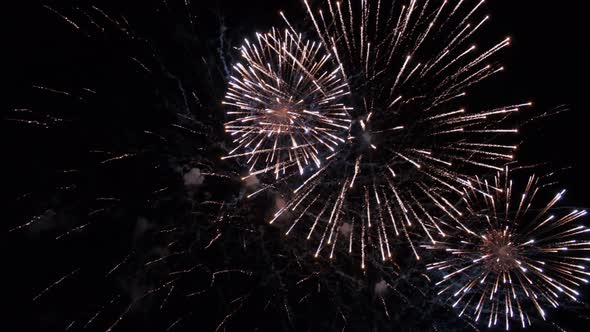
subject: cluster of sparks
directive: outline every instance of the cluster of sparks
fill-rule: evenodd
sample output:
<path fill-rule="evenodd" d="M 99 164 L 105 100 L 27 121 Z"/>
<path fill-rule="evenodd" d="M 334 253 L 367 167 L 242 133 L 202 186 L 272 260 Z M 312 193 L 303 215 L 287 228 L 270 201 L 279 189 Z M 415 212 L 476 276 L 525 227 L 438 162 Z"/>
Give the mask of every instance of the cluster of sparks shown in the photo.
<path fill-rule="evenodd" d="M 333 66 L 330 53 L 324 51 L 321 43 L 305 41 L 300 34 L 287 30 L 281 33 L 274 29 L 267 34 L 257 34 L 257 43 L 251 43 L 246 39 L 240 51 L 246 65 L 239 63 L 233 66 L 238 76 L 231 76 L 230 85 L 223 104 L 235 109 L 226 113 L 233 119 L 225 124 L 226 131 L 236 137 L 233 142 L 237 145 L 225 158 L 246 157 L 250 168 L 250 176 L 273 171 L 276 178 L 287 173 L 290 169 L 296 167 L 301 175 L 307 167 L 321 167 L 324 150 L 333 151 L 344 142 L 351 123 L 347 107 L 339 101 L 349 93 L 347 85 L 340 73 L 342 68 Z"/>
<path fill-rule="evenodd" d="M 449 241 L 425 246 L 430 249 L 444 251 L 447 258 L 429 265 L 428 269 L 446 273 L 437 284 L 445 287 L 437 294 L 449 294 L 454 307 L 460 307 L 460 315 L 471 314 L 475 321 L 483 320 L 491 327 L 503 321 L 507 331 L 513 318 L 519 320 L 523 328 L 532 323 L 527 308 L 534 308 L 542 318 L 546 319 L 545 305 L 558 307 L 562 296 L 577 302 L 579 294 L 577 288 L 587 283 L 590 275 L 584 264 L 590 260 L 587 255 L 590 250 L 590 241 L 579 238 L 590 230 L 576 222 L 587 211 L 577 210 L 558 216 L 550 213 L 566 191 L 560 191 L 544 205 L 537 204 L 535 198 L 543 195 L 542 178 L 534 175 L 530 176 L 522 194 L 514 188 L 507 169 L 498 174 L 491 183 L 485 182 L 477 187 L 465 191 L 466 212 L 463 218 L 468 226 L 464 228 L 458 227 Z"/>
<path fill-rule="evenodd" d="M 481 170 L 501 170 L 504 164 L 512 160 L 516 146 L 492 141 L 495 137 L 518 132 L 516 128 L 504 127 L 502 120 L 531 103 L 525 103 L 474 112 L 467 111 L 460 103 L 468 87 L 502 70 L 501 65 L 487 63 L 493 55 L 510 44 L 509 37 L 481 53 L 469 42 L 489 17 L 477 18 L 482 1 L 469 8 L 462 1 L 453 6 L 446 0 L 437 5 L 413 0 L 406 6 L 389 1 L 343 3 L 327 0 L 327 9 L 315 11 L 304 1 L 320 41 L 315 47 L 327 49 L 334 70 L 331 75 L 339 74 L 338 89 L 326 95 L 345 97 L 332 107 L 347 112 L 350 129 L 344 145 L 331 144 L 322 164 L 316 163 L 316 169 L 288 183 L 287 203 L 274 214 L 271 223 L 279 219 L 291 219 L 286 235 L 296 227 L 306 229 L 308 239 L 315 238 L 317 242 L 316 257 L 327 247 L 332 259 L 338 238 L 343 237 L 348 253 L 359 252 L 363 269 L 370 248 L 374 248 L 385 261 L 391 257 L 391 241 L 400 235 L 409 243 L 417 259 L 420 257 L 413 238 L 425 236 L 434 243 L 436 236 L 445 236 L 436 214 L 441 212 L 457 222 L 460 214 L 453 203 Z M 244 111 L 237 112 L 243 117 L 225 126 L 238 136 L 236 147 L 230 155 L 241 149 L 249 162 L 254 163 L 265 153 L 265 168 L 248 176 L 271 170 L 276 172 L 300 160 L 292 157 L 298 147 L 313 146 L 296 143 L 280 145 L 280 135 L 295 137 L 301 126 L 285 127 L 284 122 L 295 123 L 304 115 L 293 111 L 284 121 L 275 114 L 287 100 L 297 100 L 297 89 L 286 94 L 288 98 L 274 100 L 276 93 L 285 94 L 279 87 L 292 88 L 292 84 L 274 84 L 259 82 L 264 76 L 255 74 L 257 70 L 267 73 L 272 82 L 292 81 L 293 71 L 276 71 L 291 58 L 297 71 L 315 73 L 318 66 L 301 67 L 307 62 L 301 55 L 263 57 L 255 46 L 241 48 L 251 68 L 237 67 L 243 80 L 231 79 L 228 97 Z M 288 53 L 293 47 L 277 48 L 278 36 L 271 34 L 258 37 L 260 46 L 273 54 Z M 282 12 L 286 25 L 285 40 L 293 41 L 299 35 Z M 284 162 L 278 157 L 279 151 L 289 151 L 289 158 Z M 323 136 L 324 140 L 342 141 L 330 136 Z M 262 59 L 276 61 L 261 66 Z M 302 148 L 304 154 L 319 155 Z M 347 84 L 350 94 L 341 91 Z M 277 183 L 255 193 L 276 187 Z M 248 122 L 243 127 L 235 122 Z"/>

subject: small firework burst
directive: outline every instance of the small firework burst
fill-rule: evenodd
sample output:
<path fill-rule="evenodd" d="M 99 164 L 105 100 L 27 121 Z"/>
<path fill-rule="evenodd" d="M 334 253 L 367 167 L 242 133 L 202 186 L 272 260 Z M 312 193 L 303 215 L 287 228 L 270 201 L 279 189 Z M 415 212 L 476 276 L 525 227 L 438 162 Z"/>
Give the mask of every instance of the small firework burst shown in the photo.
<path fill-rule="evenodd" d="M 503 70 L 502 66 L 492 60 L 495 54 L 511 43 L 507 38 L 479 53 L 471 42 L 489 18 L 479 12 L 482 3 L 450 5 L 446 0 L 437 4 L 412 0 L 402 3 L 384 0 L 376 1 L 339 2 L 327 0 L 319 11 L 304 1 L 315 30 L 321 41 L 337 61 L 350 88 L 351 131 L 346 144 L 334 152 L 318 170 L 310 174 L 301 185 L 297 185 L 287 204 L 275 214 L 273 221 L 288 213 L 295 216 L 287 234 L 295 227 L 306 229 L 308 239 L 315 236 L 318 243 L 316 256 L 326 247 L 332 257 L 339 234 L 344 234 L 346 250 L 360 252 L 363 267 L 369 249 L 373 248 L 384 261 L 391 257 L 390 243 L 398 236 L 410 245 L 416 258 L 421 258 L 413 241 L 424 236 L 433 241 L 444 234 L 436 216 L 441 213 L 448 215 L 455 221 L 460 214 L 452 203 L 459 200 L 463 186 L 469 186 L 481 171 L 501 171 L 504 164 L 511 161 L 516 146 L 502 136 L 517 133 L 516 126 L 504 124 L 503 120 L 531 103 L 525 103 L 489 109 L 470 110 L 463 105 L 467 88 Z M 286 16 L 281 13 L 288 26 L 294 31 Z"/>
<path fill-rule="evenodd" d="M 542 318 L 546 318 L 545 305 L 557 307 L 562 299 L 570 299 L 576 301 L 579 294 L 577 288 L 588 282 L 585 262 L 590 261 L 588 254 L 590 243 L 585 235 L 590 230 L 576 222 L 587 211 L 575 210 L 559 216 L 550 213 L 566 191 L 560 191 L 544 205 L 537 205 L 535 197 L 543 196 L 543 178 L 534 175 L 530 176 L 522 194 L 514 190 L 507 167 L 505 172 L 499 173 L 490 184 L 485 183 L 465 191 L 466 212 L 463 217 L 465 227 L 457 229 L 445 242 L 424 246 L 434 250 L 443 250 L 448 257 L 429 265 L 427 269 L 445 272 L 444 277 L 435 284 L 445 286 L 438 294 L 449 294 L 454 307 L 460 307 L 460 314 L 472 315 L 476 322 L 483 318 L 489 326 L 497 325 L 499 321 L 504 321 L 505 329 L 509 329 L 511 319 L 518 319 L 523 328 L 531 324 L 530 311 L 535 310 Z"/>
<path fill-rule="evenodd" d="M 282 33 L 273 28 L 270 32 L 263 34 L 258 33 L 254 44 L 245 39 L 245 43 L 241 48 L 241 55 L 245 62 L 234 65 L 235 76 L 231 76 L 228 89 L 223 104 L 232 108 L 227 113 L 231 120 L 225 124 L 226 131 L 236 138 L 232 142 L 236 145 L 225 158 L 244 157 L 250 166 L 250 176 L 272 171 L 277 179 L 296 167 L 301 175 L 309 167 L 319 168 L 327 152 L 332 153 L 340 144 L 344 143 L 350 127 L 349 110 L 340 100 L 349 93 L 348 86 L 341 74 L 341 69 L 333 60 L 321 43 L 304 40 L 300 34 L 286 30 Z"/>

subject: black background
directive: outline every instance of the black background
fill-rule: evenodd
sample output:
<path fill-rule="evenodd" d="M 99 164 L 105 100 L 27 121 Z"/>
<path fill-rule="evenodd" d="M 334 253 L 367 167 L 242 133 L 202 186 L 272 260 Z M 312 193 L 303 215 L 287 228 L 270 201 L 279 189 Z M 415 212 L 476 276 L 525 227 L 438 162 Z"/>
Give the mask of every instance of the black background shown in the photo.
<path fill-rule="evenodd" d="M 6 119 L 12 118 L 8 111 L 14 108 L 29 107 L 42 113 L 60 107 L 83 125 L 67 130 L 34 130 L 11 121 L 3 122 L 3 159 L 7 206 L 3 229 L 4 259 L 2 271 L 8 278 L 1 282 L 7 289 L 8 316 L 19 319 L 8 319 L 5 331 L 23 330 L 27 327 L 52 330 L 56 328 L 48 306 L 75 311 L 76 302 L 60 303 L 71 300 L 71 293 L 81 292 L 75 298 L 82 302 L 85 292 L 95 295 L 103 291 L 99 285 L 103 278 L 97 267 L 95 285 L 90 271 L 84 284 L 73 283 L 49 293 L 41 304 L 31 302 L 32 298 L 51 283 L 76 267 L 76 259 L 66 259 L 61 255 L 72 255 L 85 246 L 94 247 L 85 260 L 97 259 L 97 265 L 110 263 L 101 261 L 100 253 L 118 252 L 126 246 L 125 240 L 103 240 L 120 237 L 112 234 L 113 228 L 106 228 L 64 245 L 52 243 L 55 236 L 45 236 L 43 231 L 18 235 L 8 230 L 27 221 L 46 207 L 42 204 L 24 203 L 16 198 L 30 192 L 41 192 L 50 203 L 60 204 L 63 198 L 51 192 L 60 181 L 53 170 L 88 163 L 86 150 L 98 140 L 119 151 L 142 142 L 135 134 L 140 128 L 157 128 L 162 121 L 167 121 L 166 115 L 152 113 L 157 96 L 144 96 L 140 80 L 127 80 L 129 62 L 117 61 L 117 53 L 128 50 L 115 41 L 89 38 L 43 7 L 44 3 L 20 2 L 2 7 L 4 29 L 2 74 Z M 492 20 L 485 35 L 499 40 L 508 35 L 512 37 L 512 46 L 500 57 L 507 70 L 480 87 L 478 94 L 502 104 L 534 101 L 534 108 L 528 111 L 531 117 L 566 107 L 567 111 L 526 124 L 521 131 L 522 144 L 517 156 L 522 163 L 548 162 L 554 169 L 568 168 L 560 175 L 561 183 L 569 191 L 562 203 L 566 206 L 589 207 L 590 201 L 586 193 L 590 185 L 588 148 L 587 43 L 588 26 L 584 2 L 571 0 L 558 2 L 529 0 L 507 1 L 496 0 L 485 3 Z M 226 48 L 239 45 L 242 37 L 281 23 L 278 11 L 283 9 L 290 18 L 305 14 L 299 1 L 260 0 L 200 2 L 194 0 L 189 9 L 195 16 L 198 41 L 207 59 L 218 57 L 219 23 L 223 19 Z M 86 115 L 75 114 L 77 107 L 69 101 L 55 101 L 56 96 L 47 96 L 31 90 L 32 85 L 55 87 L 65 91 L 74 91 L 91 84 L 108 93 L 116 102 L 103 100 Z M 163 36 L 156 21 L 150 26 L 154 6 L 151 2 L 131 1 L 103 1 L 99 6 L 123 13 L 133 25 L 143 26 L 144 31 Z M 140 186 L 165 180 L 138 166 L 136 173 L 111 180 L 119 183 L 124 197 L 126 185 Z M 557 319 L 567 331 L 582 331 L 585 318 L 557 312 Z M 97 195 L 105 184 L 87 182 L 80 195 Z M 208 95 L 219 98 L 224 94 L 223 80 L 213 80 Z M 130 203 L 112 217 L 122 219 L 142 209 Z M 45 2 L 55 9 L 78 5 L 76 1 Z M 116 232 L 132 234 L 134 226 L 124 226 Z M 201 65 L 195 53 L 195 63 L 175 63 L 180 68 L 185 65 Z M 176 14 L 179 20 L 187 20 L 187 16 Z M 201 81 L 195 88 L 203 86 Z"/>

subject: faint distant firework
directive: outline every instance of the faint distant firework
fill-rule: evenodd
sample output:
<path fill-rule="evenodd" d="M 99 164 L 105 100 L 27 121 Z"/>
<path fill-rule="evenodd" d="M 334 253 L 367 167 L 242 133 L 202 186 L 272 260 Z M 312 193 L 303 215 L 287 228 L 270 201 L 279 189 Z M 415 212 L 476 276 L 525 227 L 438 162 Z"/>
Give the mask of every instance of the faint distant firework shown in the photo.
<path fill-rule="evenodd" d="M 341 242 L 348 253 L 359 252 L 363 268 L 369 248 L 375 248 L 382 260 L 391 258 L 391 243 L 399 235 L 409 244 L 416 258 L 420 258 L 413 239 L 425 236 L 434 243 L 436 236 L 445 236 L 439 221 L 440 212 L 458 224 L 460 213 L 454 205 L 465 188 L 477 183 L 473 175 L 483 172 L 501 170 L 503 165 L 513 159 L 513 152 L 517 147 L 510 138 L 517 130 L 514 124 L 503 124 L 504 119 L 531 103 L 525 103 L 482 110 L 470 110 L 462 104 L 470 86 L 503 70 L 502 66 L 490 61 L 496 53 L 511 44 L 509 37 L 479 53 L 472 42 L 478 31 L 490 18 L 479 14 L 482 1 L 473 5 L 464 0 L 452 5 L 446 1 L 438 3 L 410 1 L 406 4 L 383 1 L 328 2 L 319 12 L 304 1 L 314 27 L 321 42 L 337 61 L 351 92 L 345 101 L 350 105 L 351 129 L 346 144 L 338 146 L 331 155 L 299 184 L 289 186 L 282 192 L 287 202 L 271 219 L 291 220 L 286 235 L 297 227 L 306 232 L 308 240 L 315 236 L 317 242 L 316 257 L 325 249 L 333 256 L 336 243 Z M 289 29 L 296 34 L 292 23 L 281 13 Z"/>
<path fill-rule="evenodd" d="M 483 181 L 473 188 L 466 189 L 464 199 L 467 211 L 462 218 L 465 227 L 457 227 L 444 242 L 424 246 L 429 249 L 442 251 L 446 254 L 442 259 L 428 265 L 428 269 L 443 272 L 445 276 L 435 284 L 445 288 L 438 292 L 439 296 L 447 293 L 454 306 L 460 309 L 460 315 L 466 314 L 473 317 L 475 321 L 484 320 L 489 327 L 504 321 L 505 329 L 509 329 L 511 319 L 517 319 L 523 327 L 531 324 L 530 312 L 535 311 L 546 320 L 546 306 L 558 307 L 564 300 L 578 301 L 579 292 L 575 289 L 587 283 L 590 273 L 586 271 L 586 262 L 590 261 L 588 254 L 590 247 L 587 234 L 589 230 L 578 222 L 579 218 L 586 215 L 586 211 L 573 210 L 568 213 L 552 214 L 566 190 L 559 192 L 544 204 L 535 203 L 545 195 L 544 177 L 530 175 L 525 186 L 514 186 L 507 167 L 504 172 L 498 173 L 490 183 Z"/>
<path fill-rule="evenodd" d="M 256 42 L 252 43 L 246 39 L 240 50 L 245 64 L 238 63 L 233 66 L 235 74 L 230 78 L 229 87 L 223 102 L 230 109 L 226 112 L 230 120 L 225 125 L 226 131 L 232 135 L 235 146 L 224 159 L 243 157 L 250 166 L 249 176 L 272 172 L 276 179 L 295 168 L 301 174 L 312 165 L 319 168 L 327 154 L 332 153 L 346 140 L 350 127 L 349 108 L 342 103 L 342 98 L 349 93 L 348 85 L 342 76 L 340 67 L 331 59 L 332 55 L 326 51 L 321 43 L 305 40 L 300 34 L 286 30 L 282 32 L 273 28 L 270 32 L 256 35 Z"/>

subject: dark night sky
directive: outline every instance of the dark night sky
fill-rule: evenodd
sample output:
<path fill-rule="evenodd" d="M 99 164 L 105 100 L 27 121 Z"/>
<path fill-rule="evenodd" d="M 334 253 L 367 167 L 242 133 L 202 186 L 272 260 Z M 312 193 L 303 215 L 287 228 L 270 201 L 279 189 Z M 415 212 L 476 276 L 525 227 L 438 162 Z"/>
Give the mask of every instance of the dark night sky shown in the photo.
<path fill-rule="evenodd" d="M 160 98 L 174 83 L 163 74 L 158 89 L 136 69 L 129 70 L 130 59 L 121 60 L 120 53 L 146 55 L 146 48 L 137 43 L 130 46 L 116 37 L 88 38 L 43 7 L 44 2 L 56 8 L 66 8 L 89 1 L 19 2 L 15 7 L 2 9 L 7 37 L 3 42 L 3 54 L 9 58 L 3 61 L 4 110 L 24 107 L 65 115 L 76 125 L 43 130 L 26 128 L 12 122 L 2 122 L 4 142 L 3 163 L 8 168 L 2 196 L 7 205 L 3 238 L 5 257 L 2 270 L 9 276 L 2 284 L 9 296 L 3 297 L 9 308 L 7 314 L 21 328 L 0 328 L 7 331 L 39 331 L 64 330 L 74 316 L 63 312 L 76 312 L 78 304 L 87 299 L 94 304 L 103 303 L 109 287 L 133 288 L 124 280 L 104 281 L 104 266 L 111 266 L 140 241 L 134 238 L 139 224 L 126 224 L 124 220 L 147 214 L 142 203 L 151 196 L 137 198 L 156 186 L 182 187 L 179 183 L 168 184 L 169 173 L 142 166 L 156 158 L 148 153 L 126 165 L 104 171 L 93 166 L 98 158 L 87 151 L 107 147 L 120 153 L 130 147 L 151 149 L 158 143 L 145 140 L 137 133 L 146 128 L 157 130 L 170 120 L 170 116 L 157 111 L 170 106 L 174 99 L 164 101 Z M 533 100 L 532 116 L 566 107 L 568 111 L 527 124 L 520 133 L 524 142 L 517 156 L 524 163 L 548 162 L 554 169 L 569 168 L 560 176 L 562 185 L 568 189 L 564 206 L 590 207 L 590 199 L 586 192 L 590 185 L 587 130 L 589 120 L 587 90 L 587 20 L 584 1 L 489 0 L 486 6 L 493 19 L 485 35 L 498 40 L 508 35 L 514 40 L 512 46 L 499 57 L 508 70 L 479 87 L 475 95 L 485 97 L 500 104 Z M 203 1 L 193 0 L 192 11 L 196 16 L 195 37 L 187 37 L 186 31 L 169 24 L 161 30 L 154 11 L 156 1 L 102 1 L 100 7 L 124 14 L 137 31 L 161 38 L 173 37 L 172 45 L 199 45 L 181 56 L 164 53 L 173 68 L 182 70 L 183 66 L 202 65 L 201 58 L 215 62 L 218 53 L 221 18 L 226 28 L 223 35 L 226 48 L 239 45 L 244 36 L 282 22 L 277 12 L 283 9 L 290 18 L 305 13 L 298 0 Z M 87 234 L 57 244 L 54 238 L 70 225 L 76 225 L 76 216 L 91 208 L 86 202 L 115 190 L 125 203 L 110 214 L 107 227 L 90 228 Z M 82 108 L 71 98 L 40 93 L 31 85 L 42 85 L 82 93 L 80 87 L 91 87 L 109 96 Z M 224 83 L 219 71 L 214 70 L 216 78 L 211 79 L 207 71 L 191 70 L 182 79 L 200 81 L 191 87 L 212 99 L 223 97 Z M 48 218 L 61 224 L 16 233 L 7 231 L 46 211 L 49 206 L 62 206 L 55 217 Z M 63 288 L 53 290 L 39 302 L 32 303 L 31 298 L 60 277 L 76 269 L 80 261 L 96 261 Z M 80 188 L 74 195 L 54 194 L 55 187 L 69 183 L 65 176 L 57 174 L 56 169 L 82 168 L 97 176 L 75 178 Z M 583 318 L 559 312 L 558 318 L 567 331 L 582 331 Z M 189 209 L 172 194 L 161 201 L 161 213 Z M 261 315 L 269 320 L 267 330 L 307 330 L 299 327 L 286 327 L 279 317 Z M 135 330 L 134 322 L 149 322 L 149 311 L 133 310 L 140 317 L 118 327 L 122 330 Z M 157 322 L 144 325 L 144 330 L 164 330 L 167 325 Z M 170 16 L 187 21 L 185 13 L 176 8 Z M 210 303 L 212 315 L 223 311 L 220 303 Z M 213 330 L 216 324 L 204 323 L 203 331 Z M 18 199 L 22 194 L 33 193 L 30 200 Z M 178 160 L 170 161 L 170 168 L 184 164 Z M 83 313 L 96 311 L 95 307 L 80 309 Z M 235 324 L 228 331 L 241 331 Z M 173 154 L 178 152 L 171 147 L 166 153 Z"/>

